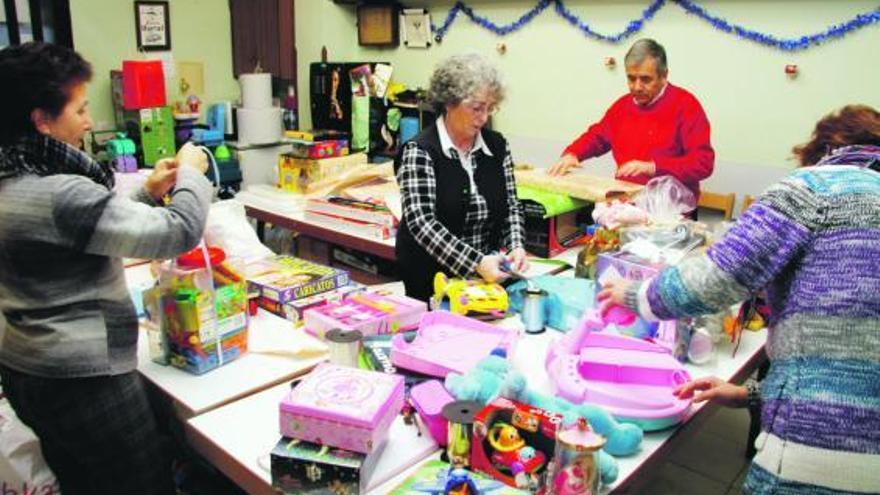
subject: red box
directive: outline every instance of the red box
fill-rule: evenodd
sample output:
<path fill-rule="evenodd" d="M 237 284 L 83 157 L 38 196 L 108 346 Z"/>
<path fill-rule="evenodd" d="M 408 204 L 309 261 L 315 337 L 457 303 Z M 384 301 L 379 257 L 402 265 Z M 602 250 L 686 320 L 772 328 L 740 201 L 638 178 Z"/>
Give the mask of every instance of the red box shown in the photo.
<path fill-rule="evenodd" d="M 535 491 L 542 486 L 548 463 L 553 460 L 557 430 L 563 419 L 561 415 L 500 397 L 482 409 L 474 418 L 474 439 L 470 456 L 471 468 L 489 475 L 513 487 Z"/>
<path fill-rule="evenodd" d="M 126 110 L 161 107 L 166 105 L 164 74 L 161 61 L 157 60 L 149 60 L 137 61 L 125 60 L 123 64 L 123 105 Z"/>

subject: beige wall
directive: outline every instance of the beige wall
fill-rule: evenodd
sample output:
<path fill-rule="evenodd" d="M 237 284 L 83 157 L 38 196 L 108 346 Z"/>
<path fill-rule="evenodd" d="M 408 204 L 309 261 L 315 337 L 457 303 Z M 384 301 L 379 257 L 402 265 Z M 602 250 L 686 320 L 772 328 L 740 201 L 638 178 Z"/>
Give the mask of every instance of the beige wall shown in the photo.
<path fill-rule="evenodd" d="M 136 44 L 133 0 L 71 0 L 71 11 L 75 49 L 93 64 L 94 76 L 89 91 L 91 113 L 99 129 L 114 125 L 110 95 L 109 70 L 121 68 L 122 60 L 140 58 Z M 228 0 L 170 0 L 171 44 L 173 56 L 177 61 L 200 61 L 204 63 L 205 83 L 204 101 L 209 102 L 238 97 L 238 87 L 232 75 L 231 37 Z M 180 94 L 175 84 L 170 84 L 166 81 L 169 97 L 173 99 Z"/>
<path fill-rule="evenodd" d="M 719 163 L 791 168 L 793 163 L 787 160 L 791 146 L 807 139 L 815 121 L 828 111 L 853 101 L 879 106 L 880 65 L 874 62 L 880 42 L 880 25 L 870 26 L 840 40 L 799 53 L 786 53 L 724 34 L 669 2 L 637 36 L 653 37 L 666 46 L 670 61 L 670 80 L 697 93 L 710 117 Z M 319 60 L 321 47 L 326 45 L 331 61 L 388 60 L 395 66 L 395 78 L 412 86 L 424 86 L 435 63 L 443 57 L 464 51 L 481 52 L 498 62 L 508 82 L 508 96 L 495 120 L 496 127 L 513 139 L 544 149 L 528 158 L 544 161 L 559 149 L 594 120 L 600 118 L 607 106 L 625 90 L 625 77 L 621 62 L 613 71 L 602 65 L 606 56 L 614 56 L 620 63 L 630 42 L 614 45 L 587 38 L 556 15 L 551 7 L 522 30 L 502 38 L 479 28 L 461 14 L 443 43 L 426 50 L 365 48 L 357 45 L 355 8 L 335 4 L 328 0 L 298 0 L 296 29 L 300 74 L 306 75 L 309 63 Z M 699 2 L 707 9 L 731 21 L 781 36 L 814 33 L 876 8 L 876 1 L 715 0 Z M 570 8 L 603 32 L 617 32 L 648 5 L 648 0 L 565 0 Z M 510 22 L 535 4 L 534 0 L 467 0 L 476 11 L 498 22 Z M 443 21 L 452 1 L 407 1 L 408 6 L 428 6 L 435 24 Z M 307 76 L 299 79 L 301 108 L 308 109 Z M 798 64 L 801 75 L 792 81 L 782 73 L 785 64 Z M 499 56 L 495 45 L 503 40 L 508 53 Z"/>

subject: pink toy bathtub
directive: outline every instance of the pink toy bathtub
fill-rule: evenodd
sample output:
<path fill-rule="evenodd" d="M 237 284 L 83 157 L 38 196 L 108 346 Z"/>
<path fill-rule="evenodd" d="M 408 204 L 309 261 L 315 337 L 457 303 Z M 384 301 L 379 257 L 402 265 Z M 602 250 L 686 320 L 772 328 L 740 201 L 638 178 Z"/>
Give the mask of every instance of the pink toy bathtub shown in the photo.
<path fill-rule="evenodd" d="M 280 431 L 283 436 L 367 454 L 381 447 L 386 438 L 391 425 L 403 406 L 404 396 L 404 381 L 402 376 L 321 363 L 294 388 L 280 403 Z"/>
<path fill-rule="evenodd" d="M 595 331 L 611 323 L 625 324 L 629 317 L 623 308 L 613 310 L 604 320 L 593 310 L 587 313 L 577 329 L 567 334 L 550 348 L 545 363 L 548 374 L 555 385 L 557 394 L 575 404 L 586 403 L 602 406 L 619 420 L 635 423 L 647 431 L 662 429 L 680 422 L 687 413 L 691 400 L 676 398 L 671 391 L 691 379 L 685 368 L 660 345 L 626 336 Z"/>

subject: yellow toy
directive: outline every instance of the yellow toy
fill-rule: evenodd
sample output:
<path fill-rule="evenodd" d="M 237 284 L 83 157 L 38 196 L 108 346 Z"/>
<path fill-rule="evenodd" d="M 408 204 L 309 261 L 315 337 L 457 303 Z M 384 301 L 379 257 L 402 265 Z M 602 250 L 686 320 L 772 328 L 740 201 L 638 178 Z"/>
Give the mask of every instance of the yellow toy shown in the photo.
<path fill-rule="evenodd" d="M 439 308 L 443 301 L 448 298 L 450 312 L 461 315 L 468 315 L 473 313 L 491 316 L 497 318 L 503 317 L 508 310 L 509 302 L 507 293 L 499 284 L 486 282 L 481 280 L 451 279 L 441 272 L 437 272 L 434 279 L 434 285 L 433 308 Z"/>

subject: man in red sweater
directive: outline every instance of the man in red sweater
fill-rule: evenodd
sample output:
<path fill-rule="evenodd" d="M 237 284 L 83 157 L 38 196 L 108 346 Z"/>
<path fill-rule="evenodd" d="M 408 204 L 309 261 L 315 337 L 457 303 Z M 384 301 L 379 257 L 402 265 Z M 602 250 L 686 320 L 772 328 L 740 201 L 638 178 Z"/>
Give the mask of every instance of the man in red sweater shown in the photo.
<path fill-rule="evenodd" d="M 672 175 L 695 193 L 695 198 L 699 198 L 699 182 L 712 174 L 714 163 L 714 151 L 710 142 L 710 126 L 702 106 L 690 92 L 667 82 L 668 71 L 665 50 L 659 43 L 650 39 L 643 39 L 635 42 L 625 57 L 625 65 L 630 93 L 619 98 L 607 111 L 602 120 L 592 126 L 565 149 L 561 159 L 548 170 L 549 175 L 563 175 L 573 168 L 581 166 L 581 160 L 602 155 L 611 151 L 617 164 L 616 178 L 642 184 L 655 176 Z"/>

